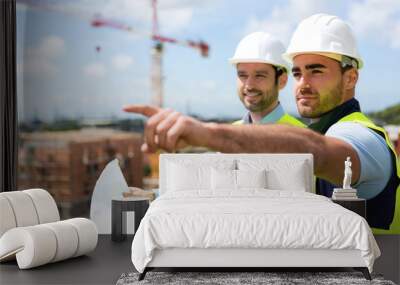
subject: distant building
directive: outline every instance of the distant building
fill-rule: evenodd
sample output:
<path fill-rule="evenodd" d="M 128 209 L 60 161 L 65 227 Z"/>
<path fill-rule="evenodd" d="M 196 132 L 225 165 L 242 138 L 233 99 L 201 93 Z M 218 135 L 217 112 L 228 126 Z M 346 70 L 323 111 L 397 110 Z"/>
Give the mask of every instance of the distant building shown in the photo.
<path fill-rule="evenodd" d="M 144 154 L 144 160 L 146 164 L 149 168 L 150 169 L 150 173 L 143 179 L 144 184 L 143 187 L 145 189 L 154 189 L 159 187 L 159 155 L 162 153 L 159 151 L 155 153 L 148 153 Z"/>
<path fill-rule="evenodd" d="M 142 155 L 140 148 L 142 141 L 142 135 L 110 129 L 83 129 L 76 131 L 38 132 L 30 133 L 21 133 L 19 144 L 18 189 L 43 188 L 49 191 L 56 201 L 62 217 L 67 218 L 77 216 L 89 216 L 91 195 L 99 176 L 106 164 L 114 158 L 118 158 L 122 170 L 129 186 L 142 187 L 143 167 Z"/>

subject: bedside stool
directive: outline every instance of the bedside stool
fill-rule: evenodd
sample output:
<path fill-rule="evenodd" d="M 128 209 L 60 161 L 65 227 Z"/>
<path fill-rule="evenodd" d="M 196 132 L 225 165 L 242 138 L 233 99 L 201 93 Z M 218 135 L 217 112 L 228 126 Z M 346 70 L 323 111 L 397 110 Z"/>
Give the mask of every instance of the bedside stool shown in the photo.
<path fill-rule="evenodd" d="M 122 198 L 112 198 L 112 226 L 111 237 L 112 241 L 122 241 L 126 239 L 126 212 L 134 211 L 135 216 L 135 234 L 140 223 L 146 212 L 149 206 L 149 199 L 144 197 L 132 197 L 126 198 L 120 197 Z"/>
<path fill-rule="evenodd" d="M 357 199 L 348 200 L 342 199 L 330 199 L 335 203 L 340 205 L 343 207 L 356 213 L 364 218 L 366 218 L 366 200 L 361 198 L 357 198 Z"/>

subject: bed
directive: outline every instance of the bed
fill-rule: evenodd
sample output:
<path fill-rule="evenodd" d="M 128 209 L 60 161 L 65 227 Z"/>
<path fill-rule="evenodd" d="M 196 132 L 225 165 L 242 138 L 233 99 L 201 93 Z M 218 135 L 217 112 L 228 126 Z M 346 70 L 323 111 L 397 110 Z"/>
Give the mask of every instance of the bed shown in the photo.
<path fill-rule="evenodd" d="M 365 277 L 369 280 L 375 259 L 379 257 L 380 252 L 367 222 L 360 216 L 334 203 L 330 199 L 313 193 L 313 158 L 311 154 L 161 154 L 160 159 L 160 196 L 151 204 L 136 233 L 132 245 L 132 262 L 140 274 L 139 279 L 143 279 L 147 271 L 155 268 L 188 267 L 232 267 L 240 269 L 259 267 L 351 267 L 362 271 Z"/>

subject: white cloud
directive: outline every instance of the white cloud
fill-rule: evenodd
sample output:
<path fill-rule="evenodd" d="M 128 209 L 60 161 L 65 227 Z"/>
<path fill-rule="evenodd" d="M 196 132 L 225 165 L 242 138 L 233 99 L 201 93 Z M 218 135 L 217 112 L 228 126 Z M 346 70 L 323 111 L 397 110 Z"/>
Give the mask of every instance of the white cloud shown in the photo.
<path fill-rule="evenodd" d="M 103 11 L 104 15 L 109 15 L 113 17 L 127 19 L 132 18 L 144 25 L 149 30 L 151 29 L 152 17 L 152 9 L 150 1 L 141 1 L 121 0 L 119 1 L 110 1 Z M 192 17 L 192 8 L 186 7 L 179 7 L 179 5 L 171 5 L 170 1 L 165 1 L 160 3 L 157 10 L 157 14 L 159 22 L 159 30 L 163 33 L 172 33 L 178 31 L 189 23 Z"/>
<path fill-rule="evenodd" d="M 284 24 L 276 19 L 272 18 L 261 20 L 257 19 L 256 17 L 252 16 L 249 21 L 245 30 L 244 34 L 248 34 L 257 31 L 263 31 L 271 34 L 282 41 L 287 43 L 289 40 L 291 30 L 292 32 L 293 24 L 289 23 Z"/>
<path fill-rule="evenodd" d="M 267 17 L 263 18 L 252 16 L 249 20 L 244 31 L 244 35 L 258 30 L 262 30 L 272 34 L 287 44 L 289 42 L 291 34 L 294 30 L 297 24 L 303 19 L 313 14 L 321 12 L 335 14 L 339 11 L 344 10 L 348 11 L 347 15 L 344 15 L 344 20 L 348 20 L 355 32 L 357 38 L 364 38 L 373 41 L 380 42 L 393 48 L 400 48 L 400 1 L 396 0 L 372 0 L 339 2 L 337 6 L 327 1 L 311 0 L 289 0 L 287 5 L 278 5 L 272 8 L 270 13 Z"/>
<path fill-rule="evenodd" d="M 44 37 L 39 43 L 38 45 L 30 48 L 27 48 L 26 52 L 26 56 L 35 58 L 52 59 L 56 58 L 63 55 L 66 51 L 64 39 L 58 36 L 51 35 L 51 36 Z"/>
<path fill-rule="evenodd" d="M 133 28 L 134 33 L 125 33 L 125 36 L 130 39 L 145 35 L 151 35 L 153 14 L 151 0 L 91 0 L 81 0 L 77 1 L 59 1 L 47 6 L 54 10 L 85 20 L 92 19 L 94 15 L 98 15 L 104 18 L 127 25 Z M 204 12 L 208 9 L 217 7 L 222 0 L 162 0 L 157 2 L 157 11 L 159 27 L 159 32 L 166 36 L 181 32 L 190 24 L 193 18 L 194 11 L 199 12 Z"/>
<path fill-rule="evenodd" d="M 25 73 L 32 75 L 42 76 L 47 77 L 51 77 L 55 75 L 55 74 L 59 72 L 59 69 L 52 63 L 42 58 L 31 58 L 22 64 L 22 67 Z"/>
<path fill-rule="evenodd" d="M 39 75 L 48 77 L 52 76 L 59 71 L 59 70 L 55 62 L 56 60 L 65 54 L 66 50 L 65 43 L 64 39 L 58 36 L 51 35 L 44 38 L 40 41 L 38 45 L 30 48 L 27 48 L 25 54 L 23 62 L 19 63 L 21 69 L 25 73 L 33 75 Z"/>
<path fill-rule="evenodd" d="M 204 9 L 215 5 L 220 1 L 204 0 L 164 0 L 162 1 L 158 1 L 157 12 L 160 32 L 164 34 L 176 33 L 184 29 L 192 20 L 194 9 Z M 107 17 L 111 17 L 117 19 L 122 19 L 125 21 L 130 21 L 133 19 L 141 24 L 149 31 L 151 30 L 151 26 L 153 14 L 152 10 L 151 1 L 114 0 L 112 1 L 108 1 L 101 10 L 101 14 Z M 138 28 L 143 29 L 143 26 Z"/>
<path fill-rule="evenodd" d="M 216 91 L 217 89 L 217 85 L 216 81 L 212 80 L 206 80 L 201 83 L 201 86 L 208 91 Z"/>
<path fill-rule="evenodd" d="M 64 39 L 61 38 L 57 36 L 51 36 L 44 38 L 39 47 L 38 50 L 39 55 L 41 55 L 50 59 L 59 57 L 60 56 L 65 53 L 65 44 Z"/>
<path fill-rule="evenodd" d="M 400 21 L 397 21 L 392 32 L 393 32 L 392 45 L 393 48 L 400 48 Z"/>
<path fill-rule="evenodd" d="M 350 6 L 349 13 L 349 18 L 356 33 L 357 37 L 363 37 L 370 40 L 381 42 L 384 44 L 388 44 L 393 48 L 400 48 L 400 22 L 399 18 L 400 14 L 400 2 L 397 0 L 367 0 L 362 2 L 354 3 Z"/>
<path fill-rule="evenodd" d="M 108 1 L 103 7 L 101 13 L 108 17 L 128 19 L 133 19 L 145 22 L 151 20 L 151 1 L 142 1 L 120 0 L 116 1 Z"/>
<path fill-rule="evenodd" d="M 123 71 L 125 70 L 134 62 L 132 57 L 131 57 L 127 55 L 119 54 L 121 55 L 117 55 L 112 58 L 112 65 L 116 70 Z"/>
<path fill-rule="evenodd" d="M 299 22 L 303 19 L 316 13 L 331 12 L 336 9 L 326 1 L 314 0 L 289 0 L 287 5 L 278 5 L 272 8 L 270 15 L 266 18 L 260 19 L 254 16 L 250 17 L 243 34 L 247 34 L 256 31 L 264 31 L 269 33 L 280 39 L 285 43 L 289 42 L 291 34 Z"/>
<path fill-rule="evenodd" d="M 89 64 L 84 67 L 83 66 L 83 70 L 84 74 L 90 77 L 104 77 L 106 73 L 106 69 L 104 65 L 105 64 L 97 63 L 91 63 L 93 64 Z"/>
<path fill-rule="evenodd" d="M 161 32 L 173 33 L 178 31 L 180 30 L 189 24 L 192 18 L 193 14 L 193 9 L 191 8 L 179 8 L 177 9 L 171 9 L 162 11 L 160 14 Z"/>

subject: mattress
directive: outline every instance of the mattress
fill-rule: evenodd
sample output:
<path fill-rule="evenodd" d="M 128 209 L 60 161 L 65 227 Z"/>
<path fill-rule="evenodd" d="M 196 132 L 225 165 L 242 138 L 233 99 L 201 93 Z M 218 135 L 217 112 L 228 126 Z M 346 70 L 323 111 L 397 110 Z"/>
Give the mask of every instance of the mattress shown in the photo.
<path fill-rule="evenodd" d="M 321 249 L 344 250 L 359 250 L 368 269 L 372 271 L 374 260 L 381 254 L 366 220 L 360 216 L 332 202 L 328 198 L 307 192 L 259 189 L 249 189 L 231 192 L 227 189 L 218 193 L 207 194 L 196 191 L 167 192 L 154 201 L 149 208 L 136 233 L 132 245 L 132 261 L 137 271 L 142 272 L 148 263 L 153 259 L 155 250 L 176 248 L 205 249 L 237 248 L 254 249 Z"/>

